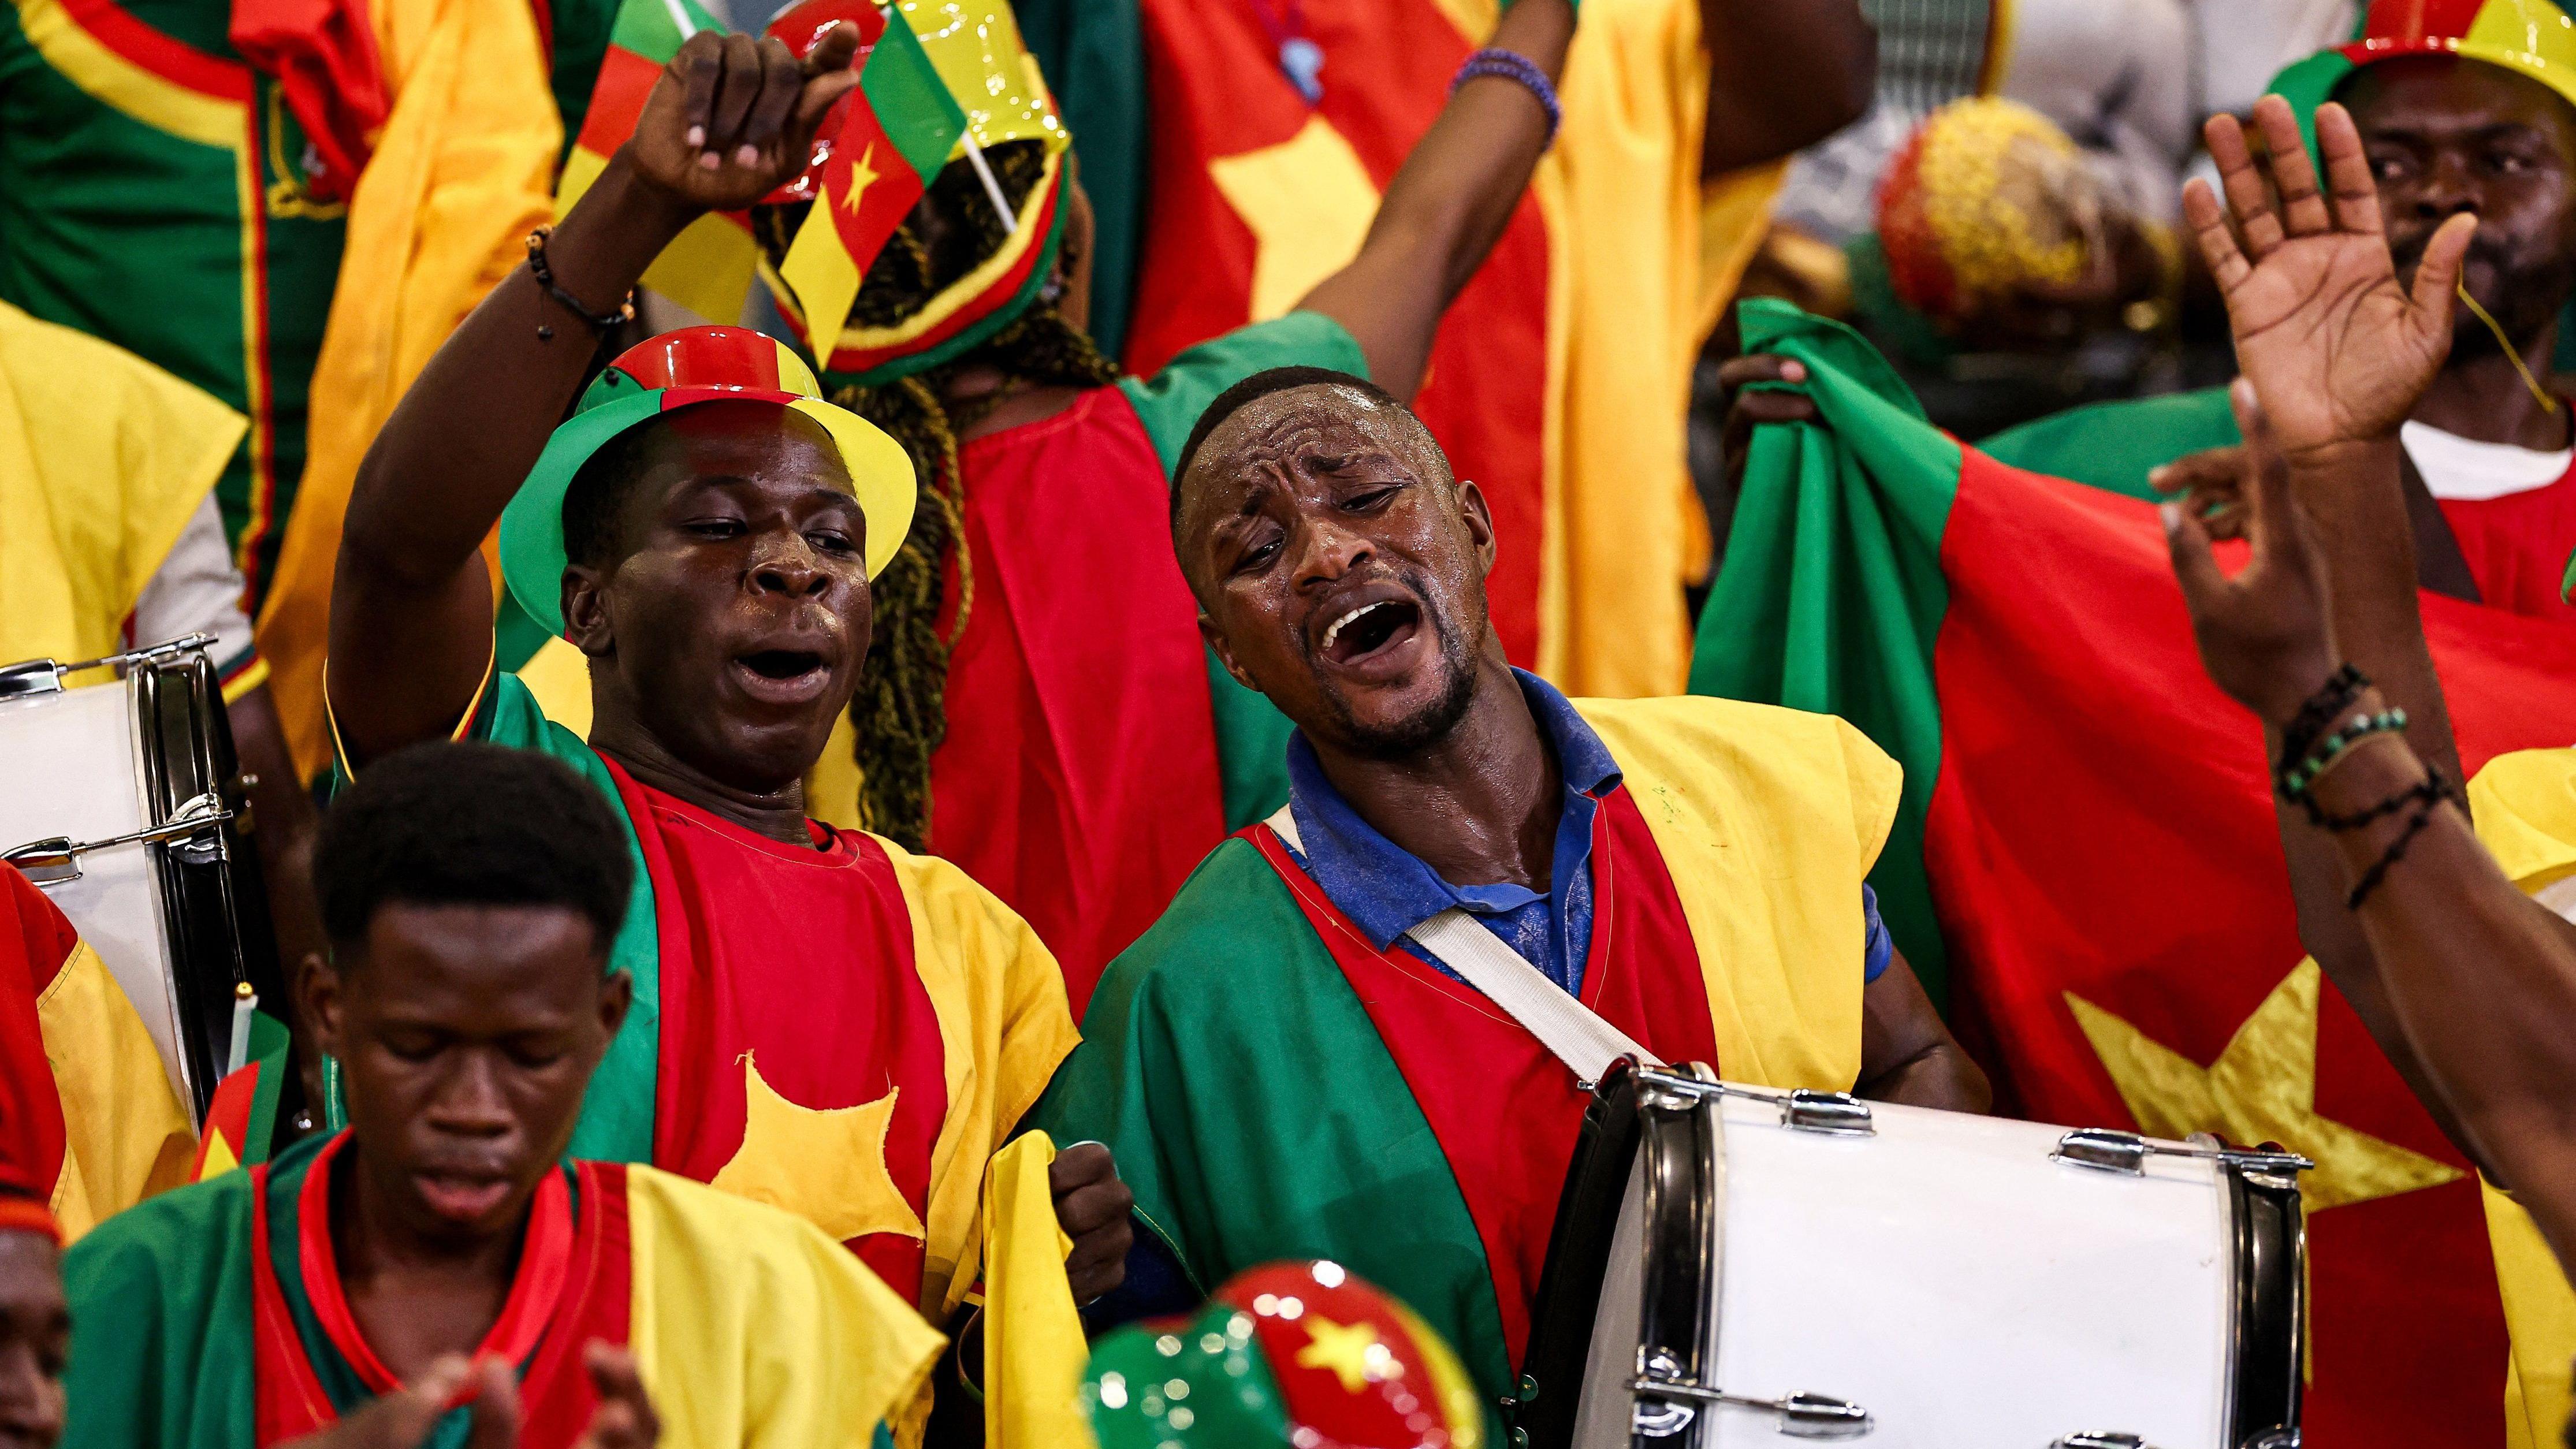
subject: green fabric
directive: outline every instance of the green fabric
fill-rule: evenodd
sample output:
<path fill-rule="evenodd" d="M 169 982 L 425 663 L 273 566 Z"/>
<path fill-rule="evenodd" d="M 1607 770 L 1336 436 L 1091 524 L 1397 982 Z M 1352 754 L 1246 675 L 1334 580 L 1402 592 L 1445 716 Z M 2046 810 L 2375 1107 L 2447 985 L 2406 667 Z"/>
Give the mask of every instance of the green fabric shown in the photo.
<path fill-rule="evenodd" d="M 1118 384 L 1133 407 L 1169 478 L 1192 429 L 1210 402 L 1240 380 L 1270 368 L 1297 365 L 1326 367 L 1366 378 L 1368 362 L 1357 341 L 1340 322 L 1322 313 L 1295 310 L 1277 319 L 1240 328 L 1183 351 L 1151 379 L 1122 378 Z M 1293 727 L 1264 697 L 1234 681 L 1211 650 L 1205 658 L 1217 741 L 1227 828 L 1234 831 L 1266 817 L 1288 801 L 1285 747 Z"/>
<path fill-rule="evenodd" d="M 562 120 L 563 138 L 558 167 L 569 156 L 579 137 L 620 9 L 619 0 L 552 0 L 550 8 L 552 52 L 549 84 Z"/>
<path fill-rule="evenodd" d="M 1803 385 L 1764 384 L 1767 389 L 1801 391 L 1815 400 L 1822 422 L 1764 425 L 1755 431 L 1724 559 L 1699 621 L 1690 686 L 1691 692 L 1842 716 L 1898 760 L 1904 770 L 1903 796 L 1888 841 L 1870 875 L 1886 926 L 1936 1003 L 1946 1000 L 1946 959 L 1921 847 L 1941 755 L 1940 707 L 1932 673 L 1933 645 L 1949 600 L 1939 554 L 1960 469 L 1959 446 L 1926 422 L 1919 405 L 1882 356 L 1855 332 L 1778 300 L 1756 299 L 1740 305 L 1745 350 L 1794 357 L 1811 372 Z M 1874 477 L 1913 479 L 1913 486 L 1881 489 Z"/>
<path fill-rule="evenodd" d="M 1088 328 L 1104 356 L 1120 356 L 1135 296 L 1135 271 L 1143 237 L 1149 161 L 1147 84 L 1138 0 L 1017 0 L 1016 13 L 1025 44 L 1038 61 L 1072 137 L 1080 184 L 1091 202 L 1094 218 Z"/>
<path fill-rule="evenodd" d="M 1998 433 L 1978 444 L 1980 451 L 2009 466 L 2071 480 L 2124 495 L 2154 501 L 2159 497 L 2146 481 L 2149 470 L 2195 452 L 2242 442 L 2224 387 L 2103 403 L 2066 410 Z"/>
<path fill-rule="evenodd" d="M 287 1074 L 293 1070 L 291 1034 L 283 1023 L 263 1012 L 254 1012 L 245 1061 L 259 1064 L 239 1160 L 244 1167 L 268 1161 L 276 1139 L 277 1108 Z"/>
<path fill-rule="evenodd" d="M 843 388 L 868 388 L 917 374 L 946 363 L 982 345 L 1017 319 L 1051 280 L 1069 223 L 1068 205 L 1056 205 L 1042 249 L 1017 291 L 994 311 L 944 341 L 915 352 L 902 354 L 861 373 L 823 371 L 824 396 L 838 396 Z"/>
<path fill-rule="evenodd" d="M 1844 250 L 1854 315 L 1901 356 L 1918 367 L 1938 368 L 1956 357 L 1958 348 L 1930 317 L 1897 297 L 1881 238 L 1873 231 L 1858 233 L 1845 242 Z"/>
<path fill-rule="evenodd" d="M 859 90 L 894 150 L 925 187 L 939 174 L 965 125 L 965 114 L 934 67 L 910 25 L 886 27 L 862 72 Z"/>
<path fill-rule="evenodd" d="M 1030 1118 L 1059 1141 L 1101 1140 L 1112 1149 L 1141 1219 L 1170 1245 L 1202 1295 L 1241 1269 L 1280 1259 L 1330 1258 L 1403 1301 L 1455 1348 L 1490 1403 L 1514 1382 L 1481 1239 L 1445 1156 L 1363 1006 L 1283 882 L 1250 842 L 1227 840 L 1195 870 L 1161 920 L 1107 968 L 1084 1015 L 1083 1038 Z"/>
<path fill-rule="evenodd" d="M 251 1449 L 254 1433 L 251 1176 L 237 1171 L 155 1197 L 102 1223 L 65 1253 L 62 1270 L 75 1326 L 65 1381 L 70 1410 L 61 1449 Z"/>
<path fill-rule="evenodd" d="M 350 1363 L 333 1347 L 316 1314 L 301 1272 L 299 1195 L 314 1157 L 339 1134 L 313 1134 L 277 1157 L 267 1177 L 268 1240 L 265 1244 L 283 1300 L 304 1349 L 304 1355 L 337 1416 L 344 1418 L 375 1397 Z M 462 1418 L 461 1411 L 446 1415 L 425 1449 L 453 1449 L 462 1436 L 448 1434 L 448 1421 Z"/>
<path fill-rule="evenodd" d="M 1098 1341 L 1085 1367 L 1080 1394 L 1098 1449 L 1282 1449 L 1294 1444 L 1288 1411 L 1266 1353 L 1251 1331 L 1249 1317 L 1231 1303 L 1210 1302 L 1188 1323 L 1171 1330 L 1155 1324 L 1128 1325 Z M 1179 1342 L 1178 1352 L 1167 1351 L 1162 1342 L 1167 1336 Z M 1120 1381 L 1116 1392 L 1103 1392 L 1107 1378 Z"/>
<path fill-rule="evenodd" d="M 341 208 L 311 202 L 298 164 L 306 142 L 271 79 L 253 72 L 244 145 L 255 146 L 262 265 L 254 273 L 264 301 L 264 346 L 253 348 L 246 332 L 244 178 L 238 151 L 182 139 L 101 101 L 49 66 L 25 34 L 15 5 L 0 9 L 0 243 L 0 301 L 120 346 L 249 415 L 255 389 L 268 398 L 273 498 L 251 465 L 257 425 L 227 465 L 214 490 L 229 540 L 240 551 L 255 595 L 266 590 L 305 459 L 308 388 L 338 272 L 346 227 Z M 223 61 L 239 63 L 226 38 L 230 7 L 197 0 L 127 0 L 118 9 L 141 25 Z M 245 535 L 264 509 L 266 530 L 255 539 Z"/>
<path fill-rule="evenodd" d="M 518 604 L 516 592 L 505 589 L 496 608 L 495 627 L 495 669 L 502 674 L 514 673 L 528 662 L 553 636 Z"/>

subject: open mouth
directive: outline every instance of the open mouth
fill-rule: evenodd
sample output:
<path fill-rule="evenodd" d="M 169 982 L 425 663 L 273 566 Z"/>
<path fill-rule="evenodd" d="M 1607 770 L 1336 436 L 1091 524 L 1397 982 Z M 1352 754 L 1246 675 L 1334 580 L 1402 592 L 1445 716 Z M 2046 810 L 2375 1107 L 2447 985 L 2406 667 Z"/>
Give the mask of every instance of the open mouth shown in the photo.
<path fill-rule="evenodd" d="M 770 649 L 740 655 L 733 662 L 738 678 L 752 696 L 773 703 L 801 703 L 818 695 L 829 681 L 830 671 L 825 655 L 810 650 Z"/>
<path fill-rule="evenodd" d="M 472 1222 L 482 1219 L 500 1206 L 510 1195 L 512 1184 L 507 1177 L 429 1172 L 416 1175 L 415 1183 L 424 1202 L 437 1216 L 460 1222 Z"/>
<path fill-rule="evenodd" d="M 1412 638 L 1419 631 L 1421 616 L 1420 606 L 1408 600 L 1381 600 L 1358 606 L 1331 621 L 1320 640 L 1319 653 L 1324 660 L 1339 665 L 1354 664 L 1393 649 Z"/>

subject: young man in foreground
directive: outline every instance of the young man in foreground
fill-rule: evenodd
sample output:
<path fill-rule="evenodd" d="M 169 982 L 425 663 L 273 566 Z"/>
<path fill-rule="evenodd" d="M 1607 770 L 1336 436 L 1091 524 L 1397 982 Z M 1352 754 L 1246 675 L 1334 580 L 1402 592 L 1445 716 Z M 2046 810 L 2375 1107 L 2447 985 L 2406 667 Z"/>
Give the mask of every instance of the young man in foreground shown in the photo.
<path fill-rule="evenodd" d="M 1104 1139 L 1128 1166 L 1140 1214 L 1178 1261 L 1187 1302 L 1242 1267 L 1276 1258 L 1326 1256 L 1395 1293 L 1452 1342 L 1489 1398 L 1508 1395 L 1587 1094 L 1578 1074 L 1415 934 L 1460 911 L 1533 969 L 1665 1062 L 1709 1062 L 1730 1080 L 1982 1111 L 1988 1091 L 1877 924 L 1862 881 L 1894 816 L 1899 770 L 1852 727 L 1826 716 L 1702 698 L 1574 703 L 1503 660 L 1483 597 L 1496 540 L 1484 502 L 1404 405 L 1360 378 L 1302 367 L 1254 375 L 1212 403 L 1183 451 L 1171 522 L 1205 637 L 1234 676 L 1293 720 L 1290 806 L 1212 853 L 1159 924 L 1111 965 L 1086 1015 L 1087 1034 L 1040 1113 L 1053 1134 Z"/>
<path fill-rule="evenodd" d="M 633 982 L 604 968 L 634 882 L 616 818 L 591 788 L 558 763 L 488 746 L 433 745 L 379 761 L 332 807 L 320 841 L 315 875 L 334 962 L 307 961 L 299 1001 L 322 1050 L 339 1064 L 350 1124 L 259 1165 L 151 1200 L 90 1233 L 64 1262 L 72 1313 L 69 1442 L 92 1449 L 199 1449 L 279 1442 L 334 1428 L 409 1385 L 411 1407 L 381 1410 L 371 1427 L 471 1388 L 424 1442 L 528 1445 L 647 1449 L 660 1434 L 681 1445 L 863 1445 L 910 1407 L 941 1342 L 881 1280 L 805 1221 L 640 1165 L 566 1160 L 585 1089 L 631 1005 Z"/>

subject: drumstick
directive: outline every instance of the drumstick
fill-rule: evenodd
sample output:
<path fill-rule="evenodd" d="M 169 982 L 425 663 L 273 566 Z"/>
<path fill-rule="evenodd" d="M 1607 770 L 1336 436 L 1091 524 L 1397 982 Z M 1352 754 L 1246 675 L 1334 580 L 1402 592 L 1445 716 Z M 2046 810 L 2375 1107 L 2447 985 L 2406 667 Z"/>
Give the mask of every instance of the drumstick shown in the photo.
<path fill-rule="evenodd" d="M 236 984 L 227 1065 L 224 1075 L 228 1076 L 242 1068 L 246 1062 L 251 1020 L 258 1003 L 258 998 L 249 982 L 243 981 Z"/>

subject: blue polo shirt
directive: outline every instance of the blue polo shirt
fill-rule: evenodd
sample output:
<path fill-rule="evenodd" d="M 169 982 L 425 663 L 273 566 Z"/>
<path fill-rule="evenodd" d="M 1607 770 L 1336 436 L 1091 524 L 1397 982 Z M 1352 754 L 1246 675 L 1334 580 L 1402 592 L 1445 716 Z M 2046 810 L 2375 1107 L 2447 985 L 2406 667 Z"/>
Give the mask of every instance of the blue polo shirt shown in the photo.
<path fill-rule="evenodd" d="M 1457 974 L 1406 938 L 1404 933 L 1450 907 L 1462 908 L 1562 988 L 1580 995 L 1593 925 L 1592 851 L 1598 803 L 1621 783 L 1621 772 L 1598 737 L 1561 693 L 1531 673 L 1513 670 L 1558 769 L 1564 791 L 1548 889 L 1544 894 L 1516 884 L 1454 885 L 1366 822 L 1334 788 L 1302 735 L 1292 735 L 1287 752 L 1292 815 L 1303 845 L 1298 858 L 1331 899 L 1381 952 L 1395 945 L 1454 978 Z M 1864 883 L 1861 902 L 1865 920 L 1864 981 L 1875 981 L 1888 965 L 1894 947 L 1878 915 L 1874 892 Z"/>

